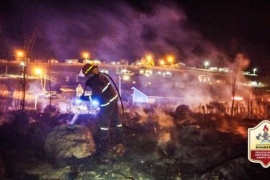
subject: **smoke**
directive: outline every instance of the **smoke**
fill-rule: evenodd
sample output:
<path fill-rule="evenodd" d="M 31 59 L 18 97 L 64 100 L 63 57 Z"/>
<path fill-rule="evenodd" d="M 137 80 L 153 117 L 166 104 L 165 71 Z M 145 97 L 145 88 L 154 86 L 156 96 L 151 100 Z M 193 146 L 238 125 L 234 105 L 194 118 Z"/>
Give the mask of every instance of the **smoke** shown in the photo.
<path fill-rule="evenodd" d="M 146 125 L 147 124 L 152 124 L 153 122 L 157 125 L 162 128 L 173 128 L 174 126 L 173 118 L 170 115 L 166 114 L 166 108 L 165 106 L 147 105 L 146 104 L 138 107 L 133 107 L 130 109 L 126 109 L 125 111 L 129 113 L 130 118 L 138 119 L 137 123 L 138 123 L 142 126 Z"/>
<path fill-rule="evenodd" d="M 33 82 L 29 83 L 29 89 L 28 87 L 27 91 L 34 95 L 36 95 L 40 93 L 42 91 L 41 86 L 39 81 L 35 81 L 37 82 Z"/>
<path fill-rule="evenodd" d="M 221 56 L 225 56 L 220 53 L 198 33 L 185 25 L 186 17 L 183 11 L 176 6 L 155 5 L 150 13 L 144 13 L 135 9 L 123 2 L 117 2 L 110 6 L 110 8 L 104 8 L 103 6 L 91 4 L 74 4 L 74 10 L 70 13 L 63 11 L 50 11 L 50 14 L 46 14 L 47 20 L 44 24 L 44 33 L 49 44 L 48 48 L 52 50 L 57 58 L 63 60 L 66 58 L 80 58 L 80 52 L 86 50 L 91 53 L 91 58 L 106 61 L 114 61 L 122 59 L 126 59 L 131 62 L 141 58 L 148 52 L 154 53 L 156 60 L 165 56 L 165 55 L 172 54 L 176 57 L 177 61 L 183 61 L 192 65 L 201 64 L 202 59 L 208 58 L 215 59 Z"/>
<path fill-rule="evenodd" d="M 43 3 L 35 4 L 35 10 L 29 11 L 33 20 L 36 14 L 42 14 L 36 17 L 38 18 L 42 17 L 42 23 L 36 44 L 41 43 L 47 45 L 42 49 L 50 52 L 56 58 L 60 60 L 71 58 L 80 58 L 81 51 L 89 51 L 91 55 L 91 59 L 99 59 L 103 61 L 117 61 L 121 59 L 126 59 L 133 63 L 136 59 L 140 59 L 147 53 L 153 54 L 156 61 L 170 54 L 175 55 L 175 62 L 183 62 L 190 66 L 195 66 L 202 67 L 205 60 L 211 61 L 211 65 L 228 65 L 227 56 L 220 52 L 199 33 L 187 25 L 188 18 L 180 7 L 176 5 L 157 4 L 152 6 L 150 11 L 146 12 L 140 11 L 124 2 L 115 2 L 110 4 L 83 2 L 78 3 L 74 1 L 58 6 L 50 7 L 50 4 Z M 220 86 L 216 84 L 210 87 L 208 85 L 214 82 L 214 75 L 210 76 L 210 82 L 205 86 L 198 82 L 198 78 L 199 74 L 192 75 L 187 73 L 181 73 L 170 79 L 159 78 L 157 83 L 160 84 L 158 91 L 164 95 L 172 97 L 183 97 L 178 103 L 191 105 L 194 104 L 207 103 L 213 100 L 217 100 L 230 99 L 232 95 L 232 86 L 230 85 L 233 81 L 230 73 L 223 77 L 229 84 Z M 240 71 L 248 65 L 247 61 L 243 60 L 243 56 L 238 55 L 235 64 L 231 64 L 231 69 L 237 72 L 237 82 L 241 82 L 245 81 Z M 247 95 L 250 93 L 245 88 L 237 84 L 237 93 Z M 145 82 L 145 78 L 140 81 Z M 169 85 L 169 81 L 174 85 Z"/>
<path fill-rule="evenodd" d="M 154 131 L 157 136 L 156 137 L 157 145 L 162 148 L 164 148 L 168 143 L 172 142 L 173 130 L 175 128 L 174 119 L 170 115 L 165 112 L 166 108 L 163 106 L 155 106 L 151 105 L 149 106 L 141 106 L 136 108 L 132 108 L 132 111 L 129 112 L 129 115 L 134 117 L 138 115 L 138 122 L 142 127 L 150 125 L 153 127 L 153 133 Z M 136 115 L 132 113 L 136 112 Z M 128 124 L 131 125 L 132 127 L 132 124 Z"/>
<path fill-rule="evenodd" d="M 250 97 L 252 91 L 251 87 L 247 87 L 249 80 L 243 75 L 243 71 L 248 67 L 249 63 L 249 59 L 242 54 L 237 54 L 234 63 L 227 62 L 228 72 L 218 73 L 214 71 L 195 70 L 189 69 L 174 71 L 168 68 L 166 71 L 172 73 L 172 76 L 164 77 L 165 70 L 158 74 L 153 74 L 153 76 L 145 77 L 147 76 L 140 76 L 138 81 L 142 84 L 143 88 L 139 89 L 144 93 L 149 96 L 165 97 L 169 99 L 174 101 L 174 103 L 179 105 L 184 104 L 195 107 L 199 105 L 205 105 L 213 101 L 231 103 L 233 96 L 239 96 L 248 101 Z M 158 73 L 157 71 L 152 73 Z M 234 91 L 234 94 L 231 92 Z"/>

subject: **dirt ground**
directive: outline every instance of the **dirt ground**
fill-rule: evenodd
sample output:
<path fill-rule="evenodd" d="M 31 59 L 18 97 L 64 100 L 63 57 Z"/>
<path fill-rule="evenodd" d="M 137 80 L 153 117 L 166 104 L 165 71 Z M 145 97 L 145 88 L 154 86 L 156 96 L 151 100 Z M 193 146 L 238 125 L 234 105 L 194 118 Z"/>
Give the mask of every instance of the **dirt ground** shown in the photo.
<path fill-rule="evenodd" d="M 58 160 L 48 157 L 44 149 L 44 143 L 47 136 L 54 127 L 62 125 L 66 123 L 74 116 L 70 114 L 41 113 L 43 114 L 35 113 L 10 112 L 1 115 L 0 138 L 1 147 L 0 162 L 0 175 L 1 179 L 118 179 L 158 179 L 162 180 L 167 179 L 228 179 L 232 180 L 237 179 L 270 179 L 270 173 L 267 168 L 263 168 L 260 164 L 252 163 L 247 159 L 247 129 L 256 126 L 262 119 L 233 118 L 225 115 L 209 114 L 199 114 L 189 113 L 177 115 L 171 112 L 165 111 L 155 111 L 151 112 L 147 111 L 135 111 L 126 113 L 125 120 L 124 137 L 123 146 L 118 146 L 118 149 L 108 149 L 107 151 L 97 152 L 90 157 L 80 159 L 72 158 Z M 94 133 L 98 120 L 93 117 L 82 115 L 77 120 L 76 124 L 88 127 Z"/>

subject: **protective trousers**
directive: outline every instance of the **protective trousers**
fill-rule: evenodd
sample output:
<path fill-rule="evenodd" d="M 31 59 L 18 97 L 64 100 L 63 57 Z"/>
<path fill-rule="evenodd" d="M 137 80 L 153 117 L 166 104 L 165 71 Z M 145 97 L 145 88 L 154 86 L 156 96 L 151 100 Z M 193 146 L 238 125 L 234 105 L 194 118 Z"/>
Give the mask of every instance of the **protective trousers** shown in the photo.
<path fill-rule="evenodd" d="M 99 123 L 100 129 L 98 135 L 99 136 L 98 138 L 100 142 L 96 142 L 98 143 L 106 149 L 117 144 L 122 143 L 123 133 L 123 131 L 121 123 L 119 119 L 119 114 L 117 100 L 116 98 L 115 100 L 111 102 L 106 106 L 104 106 L 100 107 L 99 118 Z"/>

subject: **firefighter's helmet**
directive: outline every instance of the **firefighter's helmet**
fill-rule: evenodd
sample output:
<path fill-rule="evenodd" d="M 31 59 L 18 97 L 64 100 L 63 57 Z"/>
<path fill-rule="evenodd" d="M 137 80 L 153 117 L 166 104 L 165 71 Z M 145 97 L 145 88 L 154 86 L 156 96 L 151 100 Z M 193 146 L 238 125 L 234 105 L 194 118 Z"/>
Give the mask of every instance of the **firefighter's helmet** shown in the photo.
<path fill-rule="evenodd" d="M 86 76 L 87 76 L 92 73 L 94 69 L 98 67 L 97 65 L 87 64 L 85 64 L 82 69 L 82 73 Z"/>

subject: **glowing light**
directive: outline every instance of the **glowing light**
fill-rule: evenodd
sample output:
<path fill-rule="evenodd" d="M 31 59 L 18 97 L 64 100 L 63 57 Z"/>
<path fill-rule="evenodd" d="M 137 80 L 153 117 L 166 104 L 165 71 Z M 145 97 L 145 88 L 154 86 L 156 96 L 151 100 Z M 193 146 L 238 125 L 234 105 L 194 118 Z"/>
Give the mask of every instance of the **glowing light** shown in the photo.
<path fill-rule="evenodd" d="M 101 73 L 104 73 L 109 74 L 109 71 L 107 70 L 100 70 Z"/>
<path fill-rule="evenodd" d="M 149 54 L 150 55 L 146 55 L 147 62 L 148 61 L 152 61 L 153 57 L 153 56 Z"/>
<path fill-rule="evenodd" d="M 82 52 L 82 57 L 85 59 L 89 59 L 90 55 L 88 52 Z"/>
<path fill-rule="evenodd" d="M 84 111 L 86 111 L 88 109 L 86 105 L 84 104 L 80 104 L 79 106 L 78 104 L 78 109 Z"/>
<path fill-rule="evenodd" d="M 231 99 L 233 99 L 237 101 L 242 101 L 243 99 L 244 98 L 239 96 L 235 96 Z"/>
<path fill-rule="evenodd" d="M 162 58 L 159 62 L 160 66 L 164 66 L 165 64 L 165 62 Z"/>
<path fill-rule="evenodd" d="M 259 84 L 255 81 L 251 81 L 250 84 L 250 86 L 257 87 L 258 85 Z"/>
<path fill-rule="evenodd" d="M 89 63 L 94 65 L 98 65 L 101 64 L 101 61 L 97 60 L 92 60 L 87 59 L 83 60 L 83 63 Z"/>
<path fill-rule="evenodd" d="M 126 73 L 127 71 L 128 70 L 124 68 L 123 70 L 122 68 L 122 73 Z"/>
<path fill-rule="evenodd" d="M 25 52 L 21 50 L 17 50 L 16 52 L 16 56 L 19 58 L 23 58 L 25 56 Z"/>
<path fill-rule="evenodd" d="M 210 64 L 209 61 L 205 61 L 204 64 L 206 70 L 209 65 Z"/>
<path fill-rule="evenodd" d="M 92 100 L 91 103 L 92 106 L 97 107 L 99 106 L 99 102 L 96 100 Z"/>
<path fill-rule="evenodd" d="M 26 62 L 22 61 L 20 62 L 20 66 L 25 67 L 26 67 Z"/>
<path fill-rule="evenodd" d="M 170 54 L 167 58 L 167 59 L 171 65 L 173 65 L 174 57 L 171 55 Z"/>
<path fill-rule="evenodd" d="M 130 76 L 126 75 L 124 75 L 123 78 L 124 81 L 128 81 L 130 78 Z"/>
<path fill-rule="evenodd" d="M 146 62 L 145 62 L 145 65 L 150 65 L 150 66 L 154 66 L 154 60 L 153 60 L 153 55 L 152 54 L 149 54 L 145 56 Z M 143 58 L 144 59 L 144 58 Z M 144 60 L 143 61 L 144 61 Z"/>
<path fill-rule="evenodd" d="M 255 75 L 257 70 L 257 68 L 254 68 L 253 71 L 254 76 Z"/>
<path fill-rule="evenodd" d="M 35 71 L 36 74 L 41 75 L 42 73 L 42 69 L 38 68 L 36 68 Z"/>
<path fill-rule="evenodd" d="M 167 72 L 163 72 L 163 76 L 166 77 L 171 77 L 172 75 L 172 73 L 168 71 Z"/>
<path fill-rule="evenodd" d="M 82 103 L 83 101 L 81 99 L 77 98 L 75 100 L 75 104 L 78 105 Z"/>
<path fill-rule="evenodd" d="M 152 73 L 152 70 L 146 70 L 145 73 L 151 75 L 152 75 L 153 71 Z"/>

